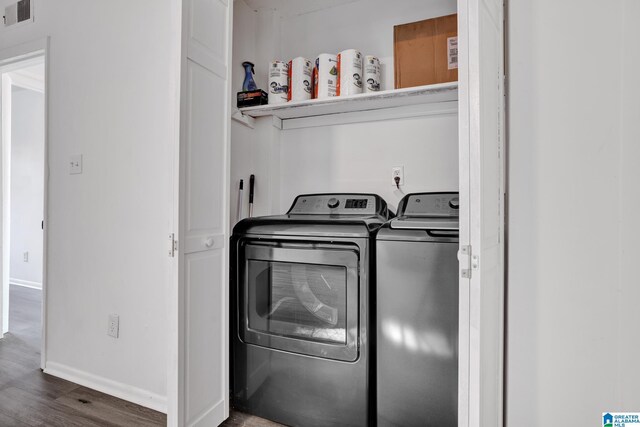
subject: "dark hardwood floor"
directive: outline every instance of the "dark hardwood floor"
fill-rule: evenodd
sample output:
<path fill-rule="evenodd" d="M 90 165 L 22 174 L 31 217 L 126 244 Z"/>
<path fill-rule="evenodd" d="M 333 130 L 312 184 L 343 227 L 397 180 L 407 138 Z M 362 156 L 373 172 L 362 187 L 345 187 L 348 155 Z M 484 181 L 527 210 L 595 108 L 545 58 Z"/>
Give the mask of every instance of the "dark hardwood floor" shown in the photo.
<path fill-rule="evenodd" d="M 0 342 L 0 427 L 51 426 L 57 427 L 94 426 L 166 426 L 166 415 L 43 373 L 40 368 L 41 310 L 41 291 L 17 286 L 10 286 L 10 331 Z M 260 418 L 238 412 L 232 411 L 229 418 L 222 425 L 226 427 L 276 427 L 281 425 Z"/>
<path fill-rule="evenodd" d="M 166 415 L 43 373 L 40 369 L 41 303 L 41 291 L 17 286 L 10 286 L 10 331 L 0 342 L 0 427 L 46 426 L 166 426 Z"/>

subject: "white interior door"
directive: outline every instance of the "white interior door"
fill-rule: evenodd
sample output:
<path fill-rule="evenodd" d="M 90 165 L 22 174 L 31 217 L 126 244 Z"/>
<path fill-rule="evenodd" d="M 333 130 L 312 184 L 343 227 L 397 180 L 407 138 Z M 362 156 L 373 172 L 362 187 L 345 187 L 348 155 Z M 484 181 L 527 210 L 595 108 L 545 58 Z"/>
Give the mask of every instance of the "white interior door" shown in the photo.
<path fill-rule="evenodd" d="M 461 278 L 460 335 L 460 367 L 459 426 L 503 426 L 504 246 L 504 37 L 504 7 L 503 0 L 459 0 L 459 29 L 460 67 L 459 71 L 460 97 L 460 179 L 461 205 L 468 208 L 461 211 L 461 248 L 460 257 Z"/>
<path fill-rule="evenodd" d="M 228 417 L 229 407 L 228 365 L 228 257 L 229 225 L 228 210 L 230 94 L 229 74 L 231 7 L 229 0 L 183 0 L 183 33 L 181 79 L 181 117 L 178 258 L 179 304 L 178 325 L 178 392 L 177 413 L 170 415 L 170 423 L 182 426 L 216 426 Z"/>

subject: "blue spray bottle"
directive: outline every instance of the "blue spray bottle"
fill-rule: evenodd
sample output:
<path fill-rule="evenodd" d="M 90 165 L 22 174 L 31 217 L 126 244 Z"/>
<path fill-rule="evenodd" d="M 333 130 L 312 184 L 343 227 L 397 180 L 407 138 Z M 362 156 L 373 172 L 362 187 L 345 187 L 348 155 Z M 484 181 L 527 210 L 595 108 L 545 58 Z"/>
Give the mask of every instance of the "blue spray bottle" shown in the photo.
<path fill-rule="evenodd" d="M 243 91 L 250 91 L 257 90 L 257 86 L 253 78 L 254 70 L 254 64 L 250 62 L 243 62 L 243 66 L 245 70 L 245 76 L 243 84 Z"/>

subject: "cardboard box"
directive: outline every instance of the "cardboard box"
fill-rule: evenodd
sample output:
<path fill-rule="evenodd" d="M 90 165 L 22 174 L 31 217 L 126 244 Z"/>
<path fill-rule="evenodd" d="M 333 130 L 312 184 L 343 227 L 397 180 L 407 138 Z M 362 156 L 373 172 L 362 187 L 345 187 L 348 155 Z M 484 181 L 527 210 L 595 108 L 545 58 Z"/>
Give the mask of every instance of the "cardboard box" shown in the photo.
<path fill-rule="evenodd" d="M 457 14 L 446 16 L 400 25 L 394 27 L 394 55 L 395 89 L 456 81 L 458 77 Z"/>

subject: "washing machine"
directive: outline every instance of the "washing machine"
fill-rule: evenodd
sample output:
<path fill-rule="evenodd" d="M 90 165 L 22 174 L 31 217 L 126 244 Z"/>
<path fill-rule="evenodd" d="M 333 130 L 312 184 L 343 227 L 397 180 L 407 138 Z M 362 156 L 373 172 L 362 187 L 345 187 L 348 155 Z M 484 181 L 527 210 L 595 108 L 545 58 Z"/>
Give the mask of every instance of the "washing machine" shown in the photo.
<path fill-rule="evenodd" d="M 458 376 L 458 291 L 459 202 L 458 193 L 422 193 L 406 195 L 398 206 L 398 216 L 379 229 L 376 239 L 377 274 L 376 283 L 376 331 L 377 343 L 376 384 L 377 426 L 430 427 L 457 426 Z"/>
<path fill-rule="evenodd" d="M 378 196 L 370 194 L 312 194 L 298 196 L 286 215 L 244 219 L 235 227 L 232 239 L 231 288 L 232 405 L 238 410 L 292 426 L 368 426 L 371 419 L 370 381 L 371 371 L 371 337 L 372 331 L 370 303 L 372 289 L 373 233 L 391 217 L 385 201 Z"/>

